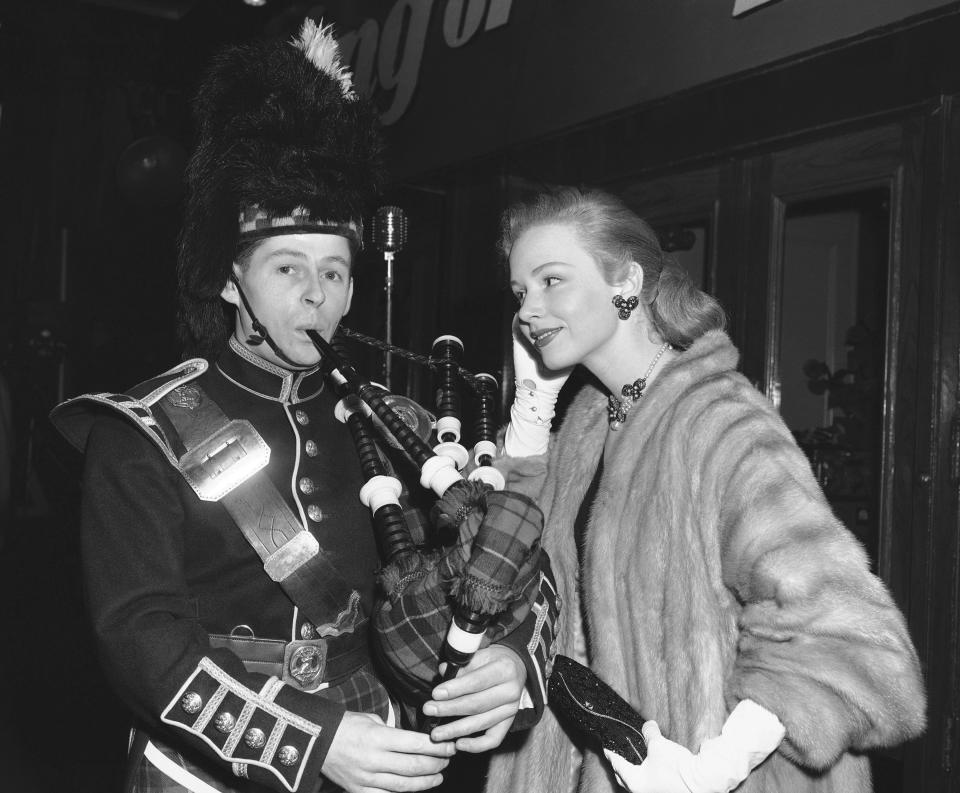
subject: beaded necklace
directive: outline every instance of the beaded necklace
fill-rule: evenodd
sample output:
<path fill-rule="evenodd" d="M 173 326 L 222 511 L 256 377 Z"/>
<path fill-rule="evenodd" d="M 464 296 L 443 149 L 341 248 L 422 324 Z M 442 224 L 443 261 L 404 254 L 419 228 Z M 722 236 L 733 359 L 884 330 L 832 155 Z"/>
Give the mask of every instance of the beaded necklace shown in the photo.
<path fill-rule="evenodd" d="M 618 430 L 625 421 L 628 413 L 632 406 L 642 397 L 647 381 L 663 354 L 672 346 L 668 343 L 664 343 L 660 348 L 643 375 L 631 383 L 623 385 L 621 389 L 621 398 L 617 398 L 611 393 L 608 398 L 608 419 L 611 430 Z"/>

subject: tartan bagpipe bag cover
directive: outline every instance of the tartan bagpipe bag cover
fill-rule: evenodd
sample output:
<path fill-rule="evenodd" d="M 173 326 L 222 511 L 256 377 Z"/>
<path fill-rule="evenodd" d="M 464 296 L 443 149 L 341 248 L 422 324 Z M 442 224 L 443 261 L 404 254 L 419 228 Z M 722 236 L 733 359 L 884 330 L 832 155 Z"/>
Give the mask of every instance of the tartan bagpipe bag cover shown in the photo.
<path fill-rule="evenodd" d="M 481 483 L 467 481 L 453 485 L 433 508 L 431 518 L 438 530 L 457 530 L 452 544 L 424 558 L 408 572 L 385 570 L 380 577 L 386 596 L 377 604 L 372 618 L 374 651 L 396 684 L 397 693 L 410 703 L 426 702 L 438 678 L 439 655 L 457 602 L 491 617 L 483 641 L 483 647 L 512 632 L 524 621 L 538 593 L 540 564 L 548 564 L 539 546 L 545 518 L 536 504 L 529 497 L 509 491 L 494 491 Z"/>

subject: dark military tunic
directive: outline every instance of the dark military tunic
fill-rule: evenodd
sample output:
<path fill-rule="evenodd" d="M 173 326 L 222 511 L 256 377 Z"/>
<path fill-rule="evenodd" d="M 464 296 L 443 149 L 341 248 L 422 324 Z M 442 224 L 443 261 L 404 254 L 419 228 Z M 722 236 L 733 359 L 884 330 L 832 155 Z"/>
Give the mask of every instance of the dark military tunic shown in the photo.
<path fill-rule="evenodd" d="M 357 496 L 364 479 L 349 430 L 334 417 L 335 398 L 318 369 L 295 373 L 266 362 L 234 340 L 216 361 L 191 360 L 122 394 L 88 394 L 58 406 L 51 418 L 65 436 L 86 454 L 82 523 L 84 572 L 90 612 L 107 676 L 136 717 L 128 790 L 137 793 L 280 790 L 313 792 L 321 781 L 320 769 L 345 710 L 375 713 L 391 724 L 395 707 L 373 670 L 365 618 L 372 610 L 378 561 L 369 512 Z M 213 400 L 227 419 L 249 420 L 271 451 L 264 471 L 297 522 L 313 535 L 349 593 L 325 620 L 310 621 L 265 570 L 263 562 L 222 502 L 201 500 L 179 469 L 186 449 L 172 417 L 198 408 L 201 400 Z M 545 676 L 553 650 L 553 629 L 559 604 L 547 565 L 526 621 L 499 641 L 515 650 L 526 665 L 530 698 L 512 726 L 522 730 L 538 720 L 545 704 Z M 323 636 L 327 655 L 322 677 L 305 681 L 290 675 L 292 647 L 317 642 Z M 359 616 L 345 625 L 336 620 L 358 599 Z M 408 507 L 409 519 L 420 514 Z"/>
<path fill-rule="evenodd" d="M 356 651 L 357 633 L 331 638 L 329 646 L 349 649 L 349 671 L 315 694 L 249 670 L 232 650 L 211 646 L 210 635 L 291 641 L 316 638 L 318 630 L 265 572 L 262 561 L 221 503 L 201 501 L 173 465 L 160 440 L 179 457 L 176 434 L 164 413 L 165 400 L 213 399 L 227 417 L 248 419 L 271 448 L 266 472 L 288 506 L 333 558 L 337 570 L 359 593 L 363 614 L 370 614 L 378 563 L 369 512 L 356 496 L 364 481 L 348 429 L 334 417 L 335 398 L 319 371 L 291 372 L 258 358 L 233 339 L 217 361 L 195 361 L 170 376 L 148 383 L 141 398 L 110 397 L 120 412 L 96 408 L 110 404 L 106 394 L 65 404 L 54 415 L 55 422 L 79 444 L 86 435 L 82 519 L 84 571 L 92 619 L 107 676 L 153 739 L 149 757 L 168 742 L 187 747 L 186 755 L 203 777 L 232 787 L 243 777 L 279 790 L 313 790 L 324 758 L 345 709 L 389 714 L 386 693 L 371 672 L 369 650 Z"/>

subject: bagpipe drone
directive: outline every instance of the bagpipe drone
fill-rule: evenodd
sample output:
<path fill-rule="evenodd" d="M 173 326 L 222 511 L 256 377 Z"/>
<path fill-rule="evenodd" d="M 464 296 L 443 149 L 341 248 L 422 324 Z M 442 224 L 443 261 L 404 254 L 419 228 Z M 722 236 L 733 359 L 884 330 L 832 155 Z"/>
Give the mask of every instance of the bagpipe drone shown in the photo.
<path fill-rule="evenodd" d="M 381 597 L 372 616 L 375 651 L 408 701 L 423 702 L 441 678 L 437 670 L 441 661 L 447 664 L 442 680 L 454 677 L 484 642 L 496 641 L 523 623 L 537 594 L 541 572 L 550 565 L 540 546 L 544 515 L 527 496 L 504 490 L 504 478 L 494 466 L 496 380 L 489 374 L 472 375 L 457 364 L 463 346 L 457 338 L 443 335 L 432 345 L 435 356 L 425 360 L 437 370 L 437 417 L 433 417 L 414 401 L 395 395 L 361 377 L 344 357 L 340 343 L 330 344 L 317 333 L 309 333 L 341 395 L 336 415 L 350 427 L 366 481 L 359 498 L 371 509 L 381 561 Z M 400 501 L 402 483 L 389 473 L 376 443 L 380 438 L 401 449 L 420 470 L 420 484 L 440 497 L 430 514 L 436 529 L 454 537 L 451 543 L 422 553 L 412 539 Z M 458 380 L 467 384 L 478 400 L 477 439 L 472 451 L 474 470 L 466 477 L 458 470 L 467 466 L 469 454 L 460 442 Z M 423 436 L 425 427 L 434 429 L 438 443 L 432 447 Z M 340 333 L 368 343 L 369 338 L 343 328 Z"/>

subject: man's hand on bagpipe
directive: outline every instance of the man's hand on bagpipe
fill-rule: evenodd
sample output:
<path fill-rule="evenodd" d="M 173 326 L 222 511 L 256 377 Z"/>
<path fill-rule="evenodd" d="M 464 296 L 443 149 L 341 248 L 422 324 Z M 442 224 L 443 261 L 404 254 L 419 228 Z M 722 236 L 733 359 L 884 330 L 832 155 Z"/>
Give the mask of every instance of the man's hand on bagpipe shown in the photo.
<path fill-rule="evenodd" d="M 434 741 L 456 741 L 456 750 L 474 753 L 483 752 L 498 747 L 510 729 L 521 705 L 526 681 L 526 668 L 517 654 L 509 648 L 494 644 L 478 651 L 455 678 L 445 681 L 433 689 L 432 698 L 423 705 L 422 711 L 427 717 L 442 722 L 431 730 L 430 735 Z"/>
<path fill-rule="evenodd" d="M 418 791 L 432 789 L 443 782 L 441 773 L 455 752 L 452 742 L 436 742 L 421 733 L 388 727 L 379 717 L 372 714 L 347 712 L 336 731 L 322 768 L 323 775 L 349 793 L 374 793 L 378 791 Z"/>

